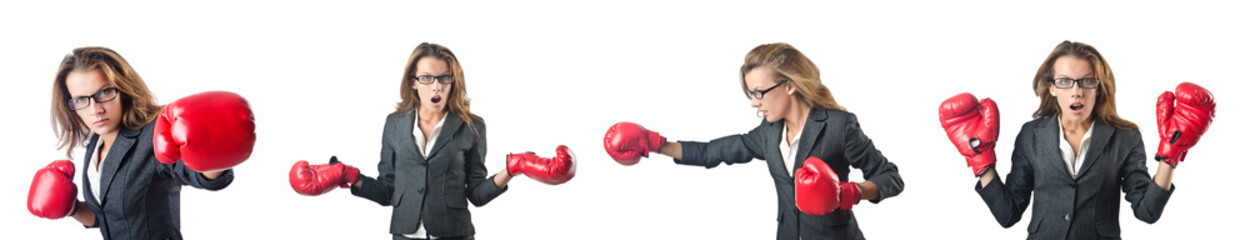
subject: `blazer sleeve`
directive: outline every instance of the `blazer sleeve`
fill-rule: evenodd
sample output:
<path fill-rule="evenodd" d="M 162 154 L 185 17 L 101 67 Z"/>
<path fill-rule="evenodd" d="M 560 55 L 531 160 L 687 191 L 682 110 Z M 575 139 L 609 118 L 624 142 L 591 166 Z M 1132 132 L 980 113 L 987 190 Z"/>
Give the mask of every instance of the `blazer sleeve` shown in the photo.
<path fill-rule="evenodd" d="M 500 195 L 508 189 L 506 185 L 502 189 L 497 187 L 494 183 L 494 174 L 486 178 L 487 170 L 484 157 L 487 151 L 486 129 L 483 123 L 479 123 L 476 127 L 478 128 L 478 134 L 475 139 L 474 145 L 470 151 L 466 152 L 466 160 L 465 164 L 466 182 L 467 197 L 470 202 L 476 206 L 480 207 L 488 203 Z"/>
<path fill-rule="evenodd" d="M 395 168 L 395 152 L 387 140 L 386 136 L 391 130 L 391 122 L 389 118 L 383 130 L 382 148 L 380 154 L 380 160 L 378 164 L 378 175 L 377 179 L 360 174 L 358 178 L 360 179 L 361 183 L 350 188 L 352 194 L 367 199 L 371 200 L 383 206 L 390 206 L 394 190 Z"/>
<path fill-rule="evenodd" d="M 978 181 L 974 189 L 976 190 L 990 209 L 992 214 L 1004 229 L 1011 226 L 1019 221 L 1030 203 L 1032 192 L 1034 188 L 1034 171 L 1031 165 L 1031 157 L 1036 155 L 1031 151 L 1034 143 L 1032 133 L 1033 128 L 1026 125 L 1017 136 L 1012 156 L 1012 167 L 1005 184 L 1000 179 L 998 174 L 983 188 Z"/>
<path fill-rule="evenodd" d="M 903 191 L 904 185 L 896 165 L 888 161 L 886 157 L 876 148 L 872 141 L 863 132 L 854 115 L 849 115 L 845 121 L 843 132 L 845 148 L 844 154 L 851 166 L 860 169 L 864 176 L 865 180 L 871 181 L 877 185 L 880 197 L 875 200 L 871 200 L 872 203 L 878 203 L 884 199 L 898 195 Z"/>
<path fill-rule="evenodd" d="M 691 141 L 680 141 L 682 151 L 682 155 L 680 159 L 673 158 L 676 164 L 702 166 L 708 168 L 712 168 L 717 166 L 722 162 L 729 165 L 748 162 L 754 159 L 764 159 L 762 147 L 765 145 L 764 124 L 762 124 L 746 134 L 732 135 L 719 138 L 706 143 Z"/>
<path fill-rule="evenodd" d="M 209 180 L 200 173 L 190 169 L 180 160 L 172 164 L 165 164 L 157 162 L 153 165 L 157 173 L 177 180 L 183 184 L 196 188 L 214 191 L 226 188 L 232 183 L 234 176 L 232 169 L 227 169 L 217 179 Z M 156 161 L 155 156 L 145 160 Z"/>
<path fill-rule="evenodd" d="M 1157 185 L 1147 172 L 1146 161 L 1146 157 L 1140 132 L 1136 131 L 1127 131 L 1134 133 L 1128 141 L 1133 141 L 1131 149 L 1128 158 L 1120 168 L 1119 174 L 1123 176 L 1122 181 L 1122 190 L 1126 193 L 1125 198 L 1130 203 L 1136 217 L 1140 220 L 1149 223 L 1154 223 L 1159 219 L 1166 204 L 1170 198 L 1172 191 L 1165 190 Z M 1175 190 L 1175 184 L 1171 189 Z"/>

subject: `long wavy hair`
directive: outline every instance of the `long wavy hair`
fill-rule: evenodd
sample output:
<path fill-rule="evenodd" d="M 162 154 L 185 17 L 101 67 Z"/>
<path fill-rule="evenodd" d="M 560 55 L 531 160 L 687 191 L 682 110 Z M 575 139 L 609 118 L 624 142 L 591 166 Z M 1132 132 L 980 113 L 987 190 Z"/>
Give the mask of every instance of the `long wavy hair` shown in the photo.
<path fill-rule="evenodd" d="M 421 102 L 416 90 L 412 89 L 414 82 L 413 76 L 416 71 L 416 65 L 419 59 L 426 57 L 434 57 L 446 61 L 452 71 L 454 82 L 448 95 L 447 104 L 449 111 L 464 120 L 474 134 L 479 134 L 473 124 L 484 124 L 484 119 L 470 111 L 470 101 L 466 96 L 466 91 L 464 73 L 458 60 L 451 50 L 441 45 L 430 43 L 422 43 L 415 48 L 409 58 L 402 76 L 400 92 L 401 100 L 396 107 L 396 113 L 408 113 L 416 111 L 419 107 Z"/>
<path fill-rule="evenodd" d="M 52 89 L 51 110 L 51 119 L 54 131 L 58 137 L 58 149 L 65 148 L 67 157 L 71 157 L 72 150 L 78 146 L 84 146 L 90 136 L 91 132 L 76 111 L 70 108 L 68 101 L 71 97 L 66 84 L 67 76 L 73 72 L 85 72 L 99 69 L 105 76 L 110 85 L 116 88 L 120 93 L 118 97 L 122 104 L 122 113 L 121 126 L 130 129 L 139 129 L 155 120 L 162 107 L 156 104 L 156 99 L 151 93 L 142 79 L 125 59 L 116 52 L 110 49 L 102 47 L 82 47 L 73 50 L 71 54 L 66 55 L 59 65 Z"/>
<path fill-rule="evenodd" d="M 1116 84 L 1114 76 L 1109 65 L 1100 53 L 1092 46 L 1079 42 L 1065 41 L 1056 46 L 1039 68 L 1033 80 L 1034 93 L 1040 98 L 1039 108 L 1033 113 L 1034 120 L 1058 114 L 1061 110 L 1056 97 L 1051 95 L 1049 90 L 1054 76 L 1054 63 L 1061 56 L 1071 56 L 1087 60 L 1091 63 L 1096 77 L 1100 83 L 1094 109 L 1094 117 L 1106 125 L 1121 129 L 1134 129 L 1138 126 L 1132 122 L 1119 117 L 1116 110 L 1115 97 Z"/>
<path fill-rule="evenodd" d="M 832 109 L 846 111 L 846 109 L 838 104 L 827 87 L 821 81 L 819 70 L 814 63 L 794 47 L 785 43 L 774 43 L 757 46 L 746 55 L 744 63 L 740 69 L 740 82 L 744 95 L 750 98 L 749 93 L 750 91 L 744 78 L 749 71 L 758 67 L 770 67 L 775 73 L 776 84 L 787 80 L 797 89 L 798 97 L 810 106 L 822 109 Z"/>

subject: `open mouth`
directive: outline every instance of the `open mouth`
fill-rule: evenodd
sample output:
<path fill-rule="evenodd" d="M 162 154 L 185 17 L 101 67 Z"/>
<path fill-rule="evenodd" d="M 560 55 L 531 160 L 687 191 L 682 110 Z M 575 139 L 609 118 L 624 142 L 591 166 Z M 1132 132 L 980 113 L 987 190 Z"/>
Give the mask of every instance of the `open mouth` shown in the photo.
<path fill-rule="evenodd" d="M 1081 103 L 1075 103 L 1069 106 L 1069 107 L 1073 112 L 1078 114 L 1082 112 L 1084 108 L 1084 105 Z"/>
<path fill-rule="evenodd" d="M 441 102 L 442 98 L 441 96 L 437 95 L 436 95 L 432 97 L 430 101 L 435 104 L 437 104 Z"/>

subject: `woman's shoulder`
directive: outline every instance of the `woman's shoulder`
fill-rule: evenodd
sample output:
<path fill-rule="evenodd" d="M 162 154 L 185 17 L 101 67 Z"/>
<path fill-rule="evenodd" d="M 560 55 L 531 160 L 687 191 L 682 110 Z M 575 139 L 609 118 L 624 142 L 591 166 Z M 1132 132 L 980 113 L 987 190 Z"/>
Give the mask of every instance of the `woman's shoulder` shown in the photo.
<path fill-rule="evenodd" d="M 128 131 L 132 134 L 137 134 L 150 140 L 153 134 L 156 125 L 160 118 L 158 118 L 148 123 L 143 125 L 141 128 Z"/>
<path fill-rule="evenodd" d="M 810 118 L 821 118 L 822 120 L 825 118 L 837 120 L 842 121 L 857 121 L 857 116 L 853 113 L 843 110 L 833 109 L 813 108 Z"/>
<path fill-rule="evenodd" d="M 392 112 L 388 114 L 386 118 L 388 121 L 392 121 L 391 120 L 403 117 L 405 115 L 412 114 L 412 112 Z"/>
<path fill-rule="evenodd" d="M 1107 128 L 1113 132 L 1112 136 L 1122 136 L 1131 139 L 1141 139 L 1142 135 L 1139 128 L 1135 126 L 1122 128 L 1113 126 L 1109 124 L 1103 123 L 1103 125 L 1107 125 L 1106 129 Z"/>
<path fill-rule="evenodd" d="M 386 120 L 386 125 L 390 125 L 394 122 L 404 121 L 408 123 L 408 124 L 412 124 L 412 121 L 415 121 L 415 111 L 410 111 L 408 112 L 392 112 L 387 115 Z"/>
<path fill-rule="evenodd" d="M 1050 116 L 1046 117 L 1036 118 L 1027 122 L 1022 125 L 1021 130 L 1030 130 L 1034 129 L 1048 126 L 1053 125 L 1057 125 L 1057 121 L 1054 116 Z"/>

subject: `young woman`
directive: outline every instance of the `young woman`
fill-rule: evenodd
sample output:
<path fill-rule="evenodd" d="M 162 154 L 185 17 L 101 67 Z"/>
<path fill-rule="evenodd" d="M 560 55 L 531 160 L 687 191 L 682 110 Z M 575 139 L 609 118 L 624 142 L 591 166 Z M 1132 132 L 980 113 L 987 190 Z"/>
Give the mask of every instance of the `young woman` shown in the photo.
<path fill-rule="evenodd" d="M 776 186 L 778 203 L 777 239 L 864 239 L 851 208 L 859 199 L 867 199 L 874 203 L 899 194 L 904 186 L 895 165 L 887 160 L 875 147 L 871 140 L 863 134 L 855 116 L 837 104 L 830 91 L 822 84 L 817 67 L 794 47 L 784 43 L 760 45 L 749 52 L 740 71 L 740 83 L 751 104 L 764 119 L 758 127 L 745 134 L 727 136 L 707 142 L 667 142 L 666 138 L 631 123 L 619 123 L 610 128 L 604 139 L 605 148 L 612 157 L 622 164 L 631 165 L 650 152 L 656 152 L 673 157 L 677 164 L 701 166 L 712 168 L 722 163 L 731 164 L 748 162 L 754 159 L 764 159 Z M 840 182 L 844 193 L 855 193 L 841 200 L 843 207 L 825 215 L 810 215 L 801 211 L 796 205 L 795 171 L 812 159 L 823 160 L 840 179 L 846 179 L 850 167 L 860 168 L 866 181 L 857 183 Z"/>
<path fill-rule="evenodd" d="M 1033 115 L 1034 119 L 1023 126 L 1016 139 L 1011 168 L 1005 183 L 1000 180 L 994 167 L 993 144 L 998 128 L 996 107 L 984 100 L 980 107 L 970 95 L 962 94 L 943 103 L 943 122 L 952 140 L 966 157 L 980 180 L 975 187 L 1002 227 L 1009 227 L 1015 224 L 1034 198 L 1032 219 L 1027 229 L 1029 239 L 1119 239 L 1120 191 L 1124 191 L 1136 218 L 1151 224 L 1158 220 L 1174 188 L 1171 182 L 1174 166 L 1160 160 L 1154 179 L 1147 173 L 1145 148 L 1136 125 L 1119 117 L 1116 111 L 1115 98 L 1116 81 L 1106 60 L 1091 45 L 1066 41 L 1059 44 L 1043 62 L 1033 80 L 1034 91 L 1040 99 L 1040 105 Z M 963 121 L 980 121 L 982 115 L 992 115 L 992 124 L 966 128 L 956 127 Z M 972 138 L 959 136 L 982 136 L 965 145 Z M 970 111 L 981 107 L 988 111 Z M 992 130 L 993 134 L 982 134 Z"/>
<path fill-rule="evenodd" d="M 84 202 L 70 199 L 74 204 L 68 214 L 87 227 L 99 227 L 104 239 L 181 239 L 179 219 L 179 195 L 182 184 L 211 191 L 226 188 L 233 180 L 233 171 L 228 169 L 197 172 L 176 157 L 171 165 L 158 162 L 157 151 L 161 148 L 178 146 L 154 144 L 154 130 L 158 117 L 162 112 L 162 106 L 158 106 L 142 79 L 118 53 L 103 47 L 85 47 L 76 49 L 61 62 L 52 90 L 52 115 L 62 148 L 67 148 L 67 155 L 85 143 L 86 151 L 82 166 Z M 69 165 L 67 176 L 73 177 L 73 166 Z M 251 152 L 249 143 L 244 158 Z M 36 189 L 32 188 L 32 198 L 36 197 Z M 44 184 L 37 179 L 35 185 Z M 45 216 L 58 218 L 63 216 Z"/>
<path fill-rule="evenodd" d="M 553 185 L 564 183 L 574 177 L 576 165 L 572 153 L 564 146 L 557 147 L 557 156 L 553 158 L 541 158 L 533 153 L 509 154 L 507 168 L 490 177 L 484 164 L 486 150 L 486 131 L 483 119 L 470 112 L 462 69 L 456 57 L 449 49 L 436 44 L 422 43 L 412 53 L 403 74 L 400 91 L 401 100 L 394 113 L 389 114 L 383 132 L 381 159 L 378 165 L 379 175 L 376 179 L 360 175 L 356 168 L 340 163 L 334 158 L 327 164 L 309 166 L 306 161 L 297 161 L 290 173 L 291 184 L 295 192 L 306 195 L 321 195 L 337 186 L 351 186 L 352 194 L 393 208 L 390 229 L 394 239 L 473 239 L 475 232 L 466 201 L 480 207 L 486 204 L 507 190 L 507 185 L 513 176 L 525 174 L 541 182 Z"/>

